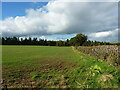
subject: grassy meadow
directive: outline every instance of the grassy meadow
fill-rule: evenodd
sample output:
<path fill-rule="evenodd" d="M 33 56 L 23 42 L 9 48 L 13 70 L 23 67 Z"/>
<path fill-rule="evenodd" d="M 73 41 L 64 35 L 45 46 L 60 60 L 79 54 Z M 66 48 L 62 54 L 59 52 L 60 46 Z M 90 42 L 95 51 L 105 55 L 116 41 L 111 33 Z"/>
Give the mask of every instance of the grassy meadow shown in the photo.
<path fill-rule="evenodd" d="M 14 88 L 38 88 L 36 87 L 43 88 L 119 88 L 120 84 L 120 71 L 116 67 L 96 58 L 90 56 L 79 51 L 78 51 L 73 47 L 62 47 L 42 46 L 9 46 L 5 45 L 7 46 L 2 46 L 2 59 L 3 81 L 2 83 L 3 87 Z"/>

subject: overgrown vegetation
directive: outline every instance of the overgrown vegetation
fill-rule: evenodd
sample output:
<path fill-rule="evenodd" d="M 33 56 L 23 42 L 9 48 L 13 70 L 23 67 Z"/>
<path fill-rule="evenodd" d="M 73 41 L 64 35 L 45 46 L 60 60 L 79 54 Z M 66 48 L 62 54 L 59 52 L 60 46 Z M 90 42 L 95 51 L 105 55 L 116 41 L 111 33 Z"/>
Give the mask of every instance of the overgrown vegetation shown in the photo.
<path fill-rule="evenodd" d="M 107 45 L 103 46 L 99 46 L 85 47 L 81 46 L 83 47 L 80 46 L 75 48 L 78 50 L 89 55 L 97 58 L 110 63 L 111 64 L 119 67 L 120 69 L 120 59 L 119 61 L 120 55 L 120 51 L 119 50 L 120 46 L 114 45 Z"/>

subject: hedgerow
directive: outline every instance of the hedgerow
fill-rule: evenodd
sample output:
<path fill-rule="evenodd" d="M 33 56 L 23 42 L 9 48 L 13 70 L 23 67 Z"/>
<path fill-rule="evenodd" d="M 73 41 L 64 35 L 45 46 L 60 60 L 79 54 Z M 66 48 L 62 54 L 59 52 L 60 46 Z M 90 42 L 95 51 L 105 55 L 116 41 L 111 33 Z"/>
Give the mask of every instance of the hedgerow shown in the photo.
<path fill-rule="evenodd" d="M 120 59 L 119 61 L 120 55 L 120 51 L 119 50 L 120 46 L 114 45 L 102 45 L 100 46 L 88 46 L 90 47 L 86 46 L 81 46 L 75 47 L 77 50 L 87 54 L 94 57 L 104 61 L 108 62 L 113 65 L 118 66 L 120 66 Z"/>

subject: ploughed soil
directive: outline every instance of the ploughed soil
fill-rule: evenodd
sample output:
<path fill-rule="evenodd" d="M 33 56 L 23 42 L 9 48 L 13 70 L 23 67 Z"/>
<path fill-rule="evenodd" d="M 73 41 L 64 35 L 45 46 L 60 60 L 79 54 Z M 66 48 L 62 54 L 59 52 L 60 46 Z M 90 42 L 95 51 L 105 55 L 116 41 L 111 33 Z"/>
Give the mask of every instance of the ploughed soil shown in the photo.
<path fill-rule="evenodd" d="M 5 88 L 34 88 L 38 87 L 42 88 L 47 86 L 53 88 L 57 86 L 64 88 L 69 86 L 67 85 L 69 84 L 65 83 L 67 78 L 69 78 L 63 74 L 67 72 L 68 72 L 72 69 L 78 67 L 77 63 L 70 62 L 59 60 L 52 60 L 52 62 L 47 60 L 44 61 L 42 61 L 36 62 L 37 67 L 33 68 L 32 69 L 29 65 L 28 67 L 27 65 L 18 69 L 18 68 L 11 69 L 3 70 L 4 71 L 3 74 L 3 81 L 0 83 L 2 83 L 2 87 Z"/>

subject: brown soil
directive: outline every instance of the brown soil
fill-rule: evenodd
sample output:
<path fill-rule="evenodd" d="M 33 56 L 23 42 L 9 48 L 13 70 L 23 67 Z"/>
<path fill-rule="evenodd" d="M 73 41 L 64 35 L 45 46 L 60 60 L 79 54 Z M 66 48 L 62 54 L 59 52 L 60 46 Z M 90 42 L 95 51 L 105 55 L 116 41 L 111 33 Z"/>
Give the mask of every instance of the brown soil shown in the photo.
<path fill-rule="evenodd" d="M 47 60 L 43 61 L 41 61 L 36 63 L 38 66 L 40 63 L 40 67 L 34 68 L 35 69 L 30 69 L 30 68 L 26 66 L 27 67 L 23 69 L 22 67 L 19 71 L 21 72 L 18 72 L 22 74 L 18 75 L 18 78 L 15 78 L 15 81 L 14 78 L 11 76 L 9 77 L 5 75 L 7 77 L 3 77 L 3 81 L 2 83 L 4 88 L 27 88 L 32 87 L 32 88 L 36 87 L 35 84 L 36 86 L 36 82 L 32 80 L 29 76 L 31 72 L 39 72 L 37 73 L 44 72 L 49 72 L 51 70 L 55 70 L 59 72 L 66 71 L 67 71 L 78 66 L 76 63 L 69 62 L 60 60 L 52 60 L 52 62 Z M 10 68 L 9 73 L 13 74 L 18 73 L 17 70 L 18 69 L 11 70 Z M 50 81 L 48 80 L 42 81 L 42 80 L 38 82 L 42 83 L 46 83 Z M 9 78 L 10 80 L 12 77 L 13 81 L 9 82 L 8 83 Z M 6 73 L 7 75 L 7 72 Z"/>
<path fill-rule="evenodd" d="M 54 69 L 59 71 L 62 70 L 70 70 L 68 69 L 73 68 L 79 66 L 75 63 L 65 61 L 57 60 L 52 61 L 54 62 L 48 61 L 44 62 L 44 61 L 39 62 L 39 63 L 45 65 L 39 69 L 45 70 L 43 69 L 51 69 L 49 70 Z"/>

